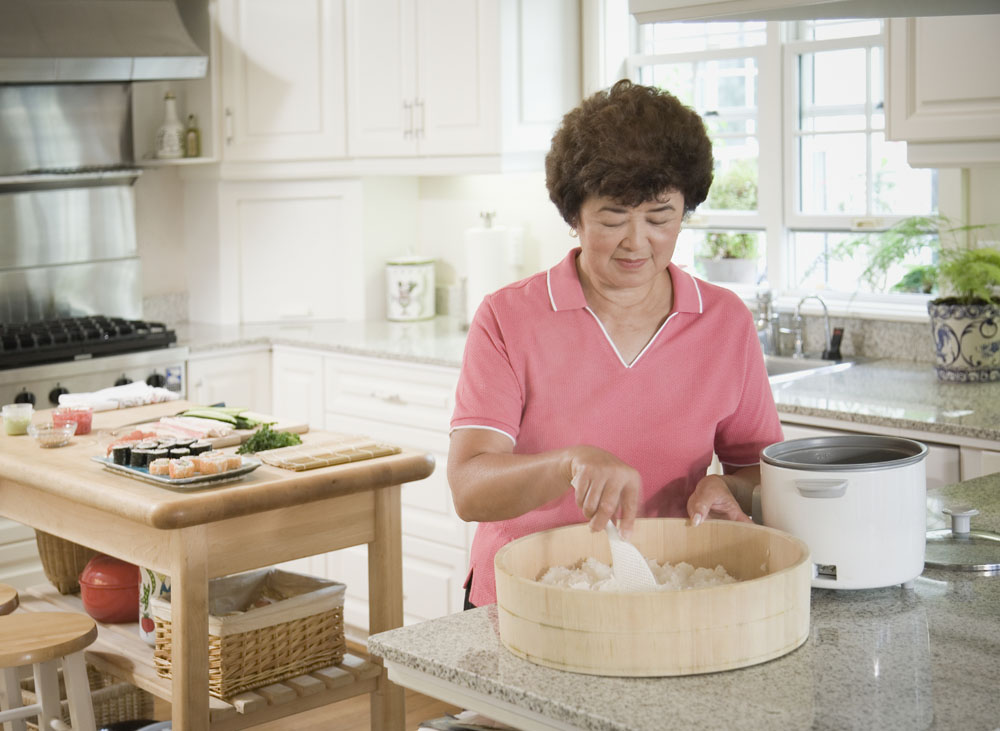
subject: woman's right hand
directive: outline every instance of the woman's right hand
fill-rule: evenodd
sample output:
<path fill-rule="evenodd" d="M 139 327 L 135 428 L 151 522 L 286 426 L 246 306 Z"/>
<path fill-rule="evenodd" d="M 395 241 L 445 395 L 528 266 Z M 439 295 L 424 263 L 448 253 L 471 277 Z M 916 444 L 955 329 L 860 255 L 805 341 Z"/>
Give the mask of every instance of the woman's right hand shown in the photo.
<path fill-rule="evenodd" d="M 617 514 L 620 518 L 619 531 L 626 540 L 630 537 L 638 510 L 639 498 L 641 494 L 641 476 L 637 470 L 608 452 L 596 447 L 582 445 L 570 448 L 568 465 L 570 482 L 575 491 L 576 502 L 588 520 L 592 531 L 603 530 L 607 522 Z"/>

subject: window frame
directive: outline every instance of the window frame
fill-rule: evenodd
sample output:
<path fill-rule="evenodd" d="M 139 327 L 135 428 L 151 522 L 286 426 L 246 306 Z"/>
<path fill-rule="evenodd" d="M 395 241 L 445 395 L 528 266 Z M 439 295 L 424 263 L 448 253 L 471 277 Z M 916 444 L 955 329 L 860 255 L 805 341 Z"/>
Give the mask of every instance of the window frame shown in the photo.
<path fill-rule="evenodd" d="M 790 280 L 789 268 L 793 233 L 800 231 L 819 231 L 833 234 L 880 231 L 909 216 L 885 214 L 799 214 L 800 181 L 797 166 L 799 90 L 797 54 L 862 47 L 866 49 L 866 181 L 867 210 L 871 211 L 872 131 L 871 125 L 873 80 L 870 57 L 873 48 L 881 47 L 883 104 L 887 105 L 889 74 L 887 45 L 888 23 L 884 20 L 880 33 L 871 35 L 813 40 L 787 38 L 792 24 L 767 22 L 765 45 L 667 54 L 628 54 L 623 67 L 628 78 L 638 80 L 638 67 L 657 63 L 756 56 L 758 65 L 757 112 L 759 155 L 758 160 L 758 209 L 756 215 L 743 212 L 719 213 L 700 208 L 690 215 L 684 225 L 690 229 L 753 231 L 763 232 L 766 240 L 764 279 L 776 292 L 776 305 L 781 308 L 793 308 L 803 295 L 818 293 L 814 288 L 803 289 Z M 846 290 L 820 289 L 832 315 L 926 322 L 929 295 L 850 292 Z M 752 302 L 760 285 L 722 284 L 738 293 L 745 301 Z M 945 171 L 938 170 L 938 211 L 942 210 L 942 188 Z M 804 312 L 819 311 L 819 306 L 808 303 L 802 307 Z M 632 50 L 638 47 L 638 34 L 633 36 Z M 775 155 L 762 154 L 767 149 L 780 151 Z M 776 179 L 781 185 L 768 185 Z"/>

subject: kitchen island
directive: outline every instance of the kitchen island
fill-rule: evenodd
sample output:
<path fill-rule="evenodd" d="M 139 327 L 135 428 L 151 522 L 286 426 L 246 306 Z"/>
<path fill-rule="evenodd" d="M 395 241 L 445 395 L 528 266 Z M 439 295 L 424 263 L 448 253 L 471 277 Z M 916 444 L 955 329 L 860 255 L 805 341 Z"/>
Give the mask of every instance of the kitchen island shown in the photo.
<path fill-rule="evenodd" d="M 665 728 L 728 729 L 992 729 L 1000 728 L 1000 695 L 997 691 L 1000 613 L 1000 577 L 928 568 L 911 589 L 892 587 L 858 591 L 813 589 L 810 634 L 805 644 L 787 655 L 756 666 L 714 674 L 667 678 L 621 678 L 583 675 L 549 669 L 518 658 L 504 648 L 499 639 L 496 604 L 369 637 L 369 651 L 384 658 L 392 680 L 423 693 L 474 710 L 522 729 L 587 729 L 593 731 L 658 731 Z M 940 508 L 970 503 L 982 512 L 973 519 L 973 529 L 1000 531 L 1000 473 L 928 492 L 929 528 L 943 527 Z"/>
<path fill-rule="evenodd" d="M 238 482 L 192 490 L 171 490 L 110 472 L 90 458 L 104 453 L 108 430 L 177 413 L 192 404 L 174 401 L 149 406 L 94 414 L 92 434 L 75 437 L 67 447 L 43 450 L 29 437 L 0 436 L 0 515 L 172 577 L 172 680 L 160 677 L 153 666 L 153 649 L 140 641 L 137 624 L 101 626 L 97 642 L 87 653 L 89 662 L 170 702 L 175 730 L 238 729 L 363 692 L 371 694 L 372 729 L 403 729 L 403 690 L 390 682 L 381 668 L 348 687 L 335 680 L 327 689 L 318 680 L 301 698 L 244 716 L 250 705 L 236 707 L 208 698 L 208 579 L 359 544 L 368 544 L 369 591 L 380 600 L 371 603 L 370 632 L 402 626 L 400 484 L 426 478 L 434 469 L 433 458 L 414 451 L 297 473 L 263 465 Z M 323 432 L 312 432 L 302 437 L 305 444 L 324 440 Z M 44 421 L 45 412 L 38 412 L 34 421 Z"/>

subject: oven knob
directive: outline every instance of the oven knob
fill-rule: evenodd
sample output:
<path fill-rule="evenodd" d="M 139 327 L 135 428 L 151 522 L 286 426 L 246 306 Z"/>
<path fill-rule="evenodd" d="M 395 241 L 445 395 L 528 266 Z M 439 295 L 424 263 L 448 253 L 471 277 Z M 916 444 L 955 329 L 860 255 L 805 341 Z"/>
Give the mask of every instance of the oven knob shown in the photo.
<path fill-rule="evenodd" d="M 61 395 L 70 393 L 69 390 L 63 387 L 57 383 L 57 386 L 49 392 L 49 401 L 54 405 L 59 405 L 59 398 Z"/>
<path fill-rule="evenodd" d="M 35 395 L 31 392 L 23 388 L 15 397 L 14 400 L 15 403 L 28 403 L 34 405 L 36 400 Z"/>
<path fill-rule="evenodd" d="M 164 387 L 166 383 L 166 378 L 161 374 L 155 372 L 146 379 L 147 384 L 153 387 Z"/>
<path fill-rule="evenodd" d="M 133 381 L 127 377 L 123 373 L 122 376 L 117 379 L 114 383 L 114 386 L 121 386 L 130 384 Z"/>

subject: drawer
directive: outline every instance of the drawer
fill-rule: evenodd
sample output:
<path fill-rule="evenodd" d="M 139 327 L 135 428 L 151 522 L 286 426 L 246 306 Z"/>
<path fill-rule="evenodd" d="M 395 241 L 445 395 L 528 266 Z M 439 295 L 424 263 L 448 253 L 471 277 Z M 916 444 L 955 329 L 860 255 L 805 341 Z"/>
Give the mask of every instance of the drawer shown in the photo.
<path fill-rule="evenodd" d="M 325 358 L 326 411 L 349 415 L 357 414 L 383 422 L 404 425 L 447 433 L 454 405 L 454 397 L 458 376 L 458 369 L 357 357 L 338 356 Z"/>

